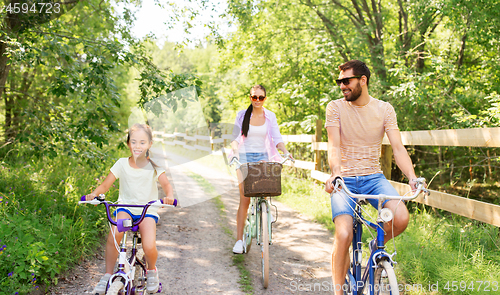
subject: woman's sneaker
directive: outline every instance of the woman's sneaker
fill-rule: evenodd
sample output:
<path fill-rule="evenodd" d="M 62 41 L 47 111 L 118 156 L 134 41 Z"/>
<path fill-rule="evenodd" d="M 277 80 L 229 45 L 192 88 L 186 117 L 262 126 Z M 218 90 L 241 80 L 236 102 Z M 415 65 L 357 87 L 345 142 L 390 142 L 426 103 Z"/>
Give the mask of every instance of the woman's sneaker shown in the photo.
<path fill-rule="evenodd" d="M 242 240 L 238 240 L 235 244 L 233 248 L 233 253 L 236 254 L 243 254 L 244 252 L 244 244 Z"/>
<path fill-rule="evenodd" d="M 155 270 L 147 270 L 146 276 L 147 278 L 147 289 L 148 293 L 155 293 L 158 291 L 159 287 L 159 281 L 157 268 L 153 269 Z"/>
<path fill-rule="evenodd" d="M 94 289 L 92 293 L 93 295 L 98 294 L 100 295 L 105 294 L 107 286 L 109 279 L 111 276 L 111 274 L 107 273 L 103 275 L 98 283 Z"/>

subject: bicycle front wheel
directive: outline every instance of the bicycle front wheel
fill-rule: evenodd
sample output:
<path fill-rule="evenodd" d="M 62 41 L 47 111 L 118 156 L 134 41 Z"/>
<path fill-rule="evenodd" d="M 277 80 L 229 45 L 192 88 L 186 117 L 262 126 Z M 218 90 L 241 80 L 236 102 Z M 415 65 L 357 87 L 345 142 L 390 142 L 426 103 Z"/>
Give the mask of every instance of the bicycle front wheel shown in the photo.
<path fill-rule="evenodd" d="M 373 287 L 375 295 L 399 295 L 399 291 L 397 281 L 394 270 L 390 262 L 384 259 L 378 263 L 378 267 L 376 269 L 374 273 L 374 285 Z"/>
<path fill-rule="evenodd" d="M 260 221 L 261 250 L 262 268 L 262 277 L 263 287 L 266 288 L 268 287 L 269 279 L 269 234 L 268 213 L 267 202 L 261 202 Z"/>
<path fill-rule="evenodd" d="M 124 284 L 121 279 L 117 278 L 111 285 L 106 294 L 109 295 L 113 295 L 124 294 L 120 292 L 123 291 Z"/>

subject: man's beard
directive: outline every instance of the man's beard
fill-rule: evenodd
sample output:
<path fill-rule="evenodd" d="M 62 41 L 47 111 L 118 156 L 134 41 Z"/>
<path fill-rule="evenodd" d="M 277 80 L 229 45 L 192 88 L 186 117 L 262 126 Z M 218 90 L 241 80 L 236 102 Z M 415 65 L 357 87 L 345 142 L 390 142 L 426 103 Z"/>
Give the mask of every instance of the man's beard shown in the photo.
<path fill-rule="evenodd" d="M 362 88 L 360 86 L 358 82 L 357 85 L 354 89 L 355 90 L 351 90 L 351 92 L 349 96 L 345 96 L 346 101 L 354 102 L 355 101 L 360 97 L 362 92 Z"/>

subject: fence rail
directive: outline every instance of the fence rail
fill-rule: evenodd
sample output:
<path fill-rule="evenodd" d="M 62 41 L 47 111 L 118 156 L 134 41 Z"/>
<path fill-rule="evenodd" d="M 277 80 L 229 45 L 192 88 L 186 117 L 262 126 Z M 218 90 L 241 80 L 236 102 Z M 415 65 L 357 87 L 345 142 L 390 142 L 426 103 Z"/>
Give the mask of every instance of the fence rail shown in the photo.
<path fill-rule="evenodd" d="M 401 131 L 401 137 L 404 145 L 436 146 L 448 146 L 491 147 L 500 147 L 500 128 L 479 128 L 477 129 L 431 130 L 421 131 Z M 437 191 L 431 189 L 431 196 L 425 198 L 420 196 L 413 201 L 436 208 L 500 227 L 500 206 Z M 321 182 L 325 182 L 331 175 L 319 170 L 320 152 L 327 150 L 327 142 L 321 142 L 322 121 L 318 120 L 316 127 L 316 134 L 288 135 L 282 135 L 285 143 L 293 142 L 298 143 L 311 143 L 311 148 L 315 153 L 315 161 L 307 161 L 295 160 L 294 167 L 311 171 L 311 177 Z M 155 140 L 172 145 L 178 145 L 191 150 L 197 149 L 212 153 L 214 144 L 228 145 L 233 137 L 229 134 L 224 134 L 219 138 L 214 139 L 213 136 L 203 136 L 199 135 L 191 136 L 184 133 L 165 134 L 161 132 L 154 132 Z M 392 163 L 392 151 L 389 141 L 385 135 L 382 142 L 381 167 L 389 180 Z M 410 190 L 409 185 L 402 183 L 390 181 L 400 194 L 404 194 Z M 199 141 L 204 141 L 206 145 L 199 145 Z M 188 141 L 196 143 L 191 146 Z M 175 140 L 166 141 L 166 138 Z M 178 140 L 184 137 L 184 141 Z M 284 165 L 292 165 L 288 163 Z"/>

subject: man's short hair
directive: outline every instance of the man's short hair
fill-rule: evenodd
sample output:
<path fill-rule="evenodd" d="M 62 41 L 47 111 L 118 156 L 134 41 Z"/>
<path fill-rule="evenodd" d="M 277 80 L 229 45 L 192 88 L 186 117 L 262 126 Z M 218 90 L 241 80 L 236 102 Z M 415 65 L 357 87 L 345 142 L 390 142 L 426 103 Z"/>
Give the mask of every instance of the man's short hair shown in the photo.
<path fill-rule="evenodd" d="M 351 60 L 339 66 L 339 70 L 341 71 L 345 71 L 349 69 L 352 69 L 355 76 L 361 76 L 363 75 L 367 77 L 367 86 L 369 86 L 370 74 L 371 76 L 370 71 L 366 64 L 363 62 L 359 60 Z"/>

